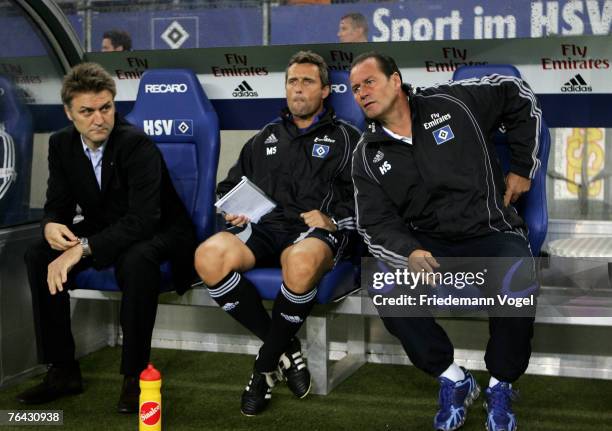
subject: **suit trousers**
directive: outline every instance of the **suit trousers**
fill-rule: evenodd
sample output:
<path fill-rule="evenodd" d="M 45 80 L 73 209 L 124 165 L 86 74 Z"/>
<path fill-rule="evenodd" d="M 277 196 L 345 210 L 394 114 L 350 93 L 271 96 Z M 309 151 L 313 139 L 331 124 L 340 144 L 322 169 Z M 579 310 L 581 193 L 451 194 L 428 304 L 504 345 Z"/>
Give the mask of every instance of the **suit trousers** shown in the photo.
<path fill-rule="evenodd" d="M 437 323 L 432 315 L 410 316 L 385 316 L 380 314 L 384 324 L 390 333 L 398 338 L 411 361 L 416 367 L 435 377 L 443 373 L 454 361 L 454 351 L 452 343 L 443 328 Z M 508 317 L 489 315 L 489 340 L 486 347 L 485 362 L 490 374 L 501 381 L 514 382 L 525 372 L 529 362 L 535 310 L 527 310 L 524 315 Z M 518 275 L 519 284 L 526 288 L 535 284 L 535 265 L 528 242 L 521 234 L 512 232 L 498 232 L 483 236 L 461 241 L 451 241 L 432 238 L 421 234 L 415 234 L 423 249 L 431 252 L 434 257 L 476 257 L 481 256 L 490 257 L 527 258 Z"/>
<path fill-rule="evenodd" d="M 115 262 L 115 275 L 122 294 L 120 309 L 120 322 L 123 333 L 123 344 L 120 373 L 127 375 L 138 375 L 146 366 L 149 360 L 151 347 L 151 338 L 156 316 L 161 279 L 160 264 L 169 258 L 169 248 L 158 235 L 151 239 L 135 243 L 121 254 Z M 25 254 L 25 259 L 32 297 L 39 356 L 40 362 L 59 364 L 74 361 L 75 345 L 71 328 L 69 289 L 75 288 L 74 280 L 77 273 L 93 265 L 91 258 L 83 258 L 69 273 L 68 280 L 62 292 L 51 295 L 47 283 L 47 266 L 62 253 L 55 251 L 43 240 L 32 246 Z"/>

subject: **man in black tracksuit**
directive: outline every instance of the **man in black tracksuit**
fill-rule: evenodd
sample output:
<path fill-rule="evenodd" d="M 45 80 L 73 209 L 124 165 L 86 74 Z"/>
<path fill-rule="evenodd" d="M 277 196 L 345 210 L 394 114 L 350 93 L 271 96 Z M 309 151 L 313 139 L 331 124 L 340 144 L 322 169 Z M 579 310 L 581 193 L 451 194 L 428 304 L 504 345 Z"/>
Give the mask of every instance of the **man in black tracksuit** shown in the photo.
<path fill-rule="evenodd" d="M 521 289 L 534 285 L 534 265 L 526 234 L 526 226 L 511 204 L 530 187 L 530 180 L 540 165 L 537 156 L 541 115 L 535 97 L 526 83 L 517 78 L 495 75 L 484 78 L 453 82 L 413 92 L 403 82 L 393 58 L 376 53 L 367 53 L 355 59 L 351 71 L 351 83 L 355 98 L 371 121 L 354 153 L 352 175 L 355 187 L 357 227 L 373 255 L 391 266 L 430 273 L 440 266 L 435 257 L 484 257 L 488 263 L 504 261 L 503 257 L 524 258 L 515 278 Z M 431 315 L 415 317 L 408 308 L 402 316 L 383 315 L 378 309 L 389 332 L 398 337 L 414 365 L 440 379 L 440 408 L 434 419 L 434 429 L 447 431 L 459 428 L 465 421 L 467 407 L 480 393 L 472 374 L 455 364 L 450 340 Z M 513 431 L 517 425 L 510 403 L 513 396 L 511 385 L 526 370 L 531 352 L 530 343 L 533 331 L 533 317 L 498 317 L 490 316 L 490 335 L 485 360 L 492 377 L 486 392 L 488 407 L 487 430 L 492 431 Z M 504 178 L 491 138 L 503 121 L 512 155 L 510 173 Z M 498 290 L 501 279 L 491 274 L 490 284 Z"/>
<path fill-rule="evenodd" d="M 295 336 L 316 301 L 317 283 L 342 255 L 349 239 L 350 232 L 355 230 L 353 189 L 350 174 L 350 160 L 360 133 L 349 124 L 336 119 L 332 109 L 323 105 L 330 90 L 327 66 L 320 56 L 311 52 L 299 52 L 290 59 L 286 74 L 286 90 L 288 107 L 280 118 L 267 125 L 244 146 L 237 162 L 230 170 L 227 178 L 218 185 L 218 194 L 223 195 L 229 191 L 245 176 L 276 202 L 276 208 L 253 224 L 242 214 L 226 214 L 225 219 L 232 227 L 211 237 L 198 248 L 195 259 L 196 269 L 213 297 L 223 309 L 264 342 L 255 361 L 252 377 L 242 395 L 241 412 L 251 417 L 263 411 L 269 402 L 279 366 L 292 392 L 301 399 L 307 395 L 311 385 L 310 374 L 302 357 L 299 341 Z M 282 266 L 283 282 L 274 302 L 271 319 L 267 313 L 255 288 L 241 273 L 257 266 L 276 266 Z"/>
<path fill-rule="evenodd" d="M 350 176 L 350 160 L 360 132 L 352 125 L 336 118 L 332 108 L 328 107 L 316 117 L 316 123 L 306 130 L 300 130 L 293 121 L 291 112 L 287 108 L 282 111 L 281 116 L 268 124 L 245 144 L 236 163 L 231 168 L 226 178 L 217 185 L 217 194 L 221 197 L 229 191 L 246 176 L 278 204 L 271 212 L 262 217 L 258 224 L 271 226 L 273 230 L 284 229 L 288 226 L 297 226 L 297 230 L 302 231 L 304 227 L 304 221 L 301 214 L 310 209 L 316 208 L 334 218 L 344 239 L 346 231 L 355 229 L 354 205 L 352 184 Z"/>

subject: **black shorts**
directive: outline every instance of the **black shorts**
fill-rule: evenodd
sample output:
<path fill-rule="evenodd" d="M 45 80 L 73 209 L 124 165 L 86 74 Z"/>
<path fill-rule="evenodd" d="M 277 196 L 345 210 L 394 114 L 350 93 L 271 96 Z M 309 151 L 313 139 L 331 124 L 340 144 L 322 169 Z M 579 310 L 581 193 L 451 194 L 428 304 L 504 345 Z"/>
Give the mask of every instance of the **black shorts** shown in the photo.
<path fill-rule="evenodd" d="M 307 238 L 316 238 L 324 242 L 330 249 L 334 257 L 334 263 L 340 259 L 349 239 L 343 233 L 337 232 L 333 232 L 320 228 L 310 228 L 306 226 L 295 229 L 288 228 L 283 229 L 275 225 L 248 223 L 247 225 L 241 227 L 235 226 L 231 226 L 225 231 L 235 234 L 253 253 L 256 259 L 256 267 L 267 267 L 271 266 L 276 267 L 280 266 L 280 255 L 287 248 Z"/>

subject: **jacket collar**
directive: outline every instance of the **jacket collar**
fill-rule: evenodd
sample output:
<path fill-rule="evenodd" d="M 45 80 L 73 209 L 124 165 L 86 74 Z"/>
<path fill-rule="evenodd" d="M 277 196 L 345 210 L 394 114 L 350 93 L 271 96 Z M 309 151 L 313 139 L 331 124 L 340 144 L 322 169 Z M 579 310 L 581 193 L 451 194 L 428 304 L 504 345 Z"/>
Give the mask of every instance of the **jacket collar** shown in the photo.
<path fill-rule="evenodd" d="M 364 132 L 364 137 L 366 142 L 382 142 L 395 141 L 397 140 L 384 131 L 382 124 L 375 120 L 370 120 L 367 124 L 366 128 Z M 414 125 L 417 112 L 417 105 L 413 96 L 419 92 L 419 89 L 415 92 L 410 84 L 402 84 L 402 90 L 407 98 L 410 108 L 412 121 Z"/>
<path fill-rule="evenodd" d="M 323 111 L 316 117 L 314 122 L 308 128 L 304 129 L 300 129 L 294 124 L 292 115 L 286 106 L 281 112 L 281 117 L 287 129 L 291 131 L 292 134 L 298 135 L 302 135 L 310 133 L 324 126 L 331 124 L 336 118 L 335 112 L 332 107 L 325 106 Z"/>

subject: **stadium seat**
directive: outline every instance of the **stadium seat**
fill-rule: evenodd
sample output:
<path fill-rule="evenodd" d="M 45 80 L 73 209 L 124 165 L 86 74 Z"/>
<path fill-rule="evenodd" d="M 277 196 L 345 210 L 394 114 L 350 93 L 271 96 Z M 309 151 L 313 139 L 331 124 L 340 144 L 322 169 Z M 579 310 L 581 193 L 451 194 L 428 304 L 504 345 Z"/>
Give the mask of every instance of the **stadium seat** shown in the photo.
<path fill-rule="evenodd" d="M 548 159 L 550 147 L 550 136 L 548 128 L 542 118 L 540 126 L 540 144 L 538 154 L 541 165 L 532 181 L 530 190 L 521 197 L 515 205 L 518 212 L 523 218 L 529 229 L 528 235 L 533 255 L 538 256 L 547 233 L 548 221 L 546 187 L 546 176 Z M 475 66 L 463 66 L 454 71 L 453 80 L 457 80 L 482 77 L 488 75 L 495 74 L 518 77 L 522 77 L 515 66 L 504 64 L 499 65 L 491 64 Z M 496 149 L 505 174 L 508 172 L 510 163 L 510 153 L 504 133 L 498 132 L 495 138 Z"/>
<path fill-rule="evenodd" d="M 174 185 L 189 213 L 196 227 L 198 241 L 202 241 L 214 232 L 215 214 L 214 208 L 216 176 L 220 145 L 218 117 L 194 73 L 189 70 L 175 69 L 146 70 L 141 79 L 137 97 L 133 110 L 126 117 L 128 121 L 145 131 L 161 150 Z M 92 268 L 79 273 L 76 278 L 77 288 L 109 291 L 118 291 L 113 267 L 98 271 Z M 171 281 L 170 264 L 166 261 L 162 266 L 162 291 L 172 290 Z"/>
<path fill-rule="evenodd" d="M 0 75 L 0 159 L 1 163 L 0 168 L 0 226 L 29 222 L 30 180 L 31 165 L 33 146 L 33 132 L 31 114 L 20 98 L 16 88 L 8 78 Z"/>
<path fill-rule="evenodd" d="M 348 71 L 338 71 L 334 70 L 329 72 L 329 76 L 332 86 L 332 90 L 327 100 L 328 105 L 333 107 L 338 118 L 342 119 L 350 123 L 360 130 L 365 130 L 366 120 L 362 110 L 354 99 L 351 88 Z"/>

